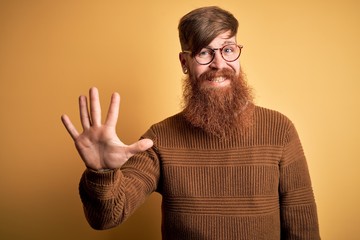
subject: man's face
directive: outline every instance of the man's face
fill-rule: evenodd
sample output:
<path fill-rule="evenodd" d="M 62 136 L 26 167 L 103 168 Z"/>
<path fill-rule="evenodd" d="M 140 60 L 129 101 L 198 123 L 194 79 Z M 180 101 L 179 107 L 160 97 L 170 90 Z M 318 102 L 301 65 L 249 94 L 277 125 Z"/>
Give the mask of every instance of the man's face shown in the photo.
<path fill-rule="evenodd" d="M 231 132 L 244 128 L 250 125 L 252 120 L 252 96 L 251 89 L 247 84 L 244 75 L 241 70 L 239 60 L 228 62 L 223 59 L 220 52 L 216 51 L 213 61 L 206 65 L 201 65 L 187 53 L 180 53 L 180 59 L 183 69 L 185 66 L 189 73 L 184 79 L 184 108 L 183 112 L 184 116 L 193 126 L 201 128 L 206 132 L 221 138 L 226 138 L 231 135 Z M 228 44 L 234 44 L 236 39 L 230 36 L 229 31 L 218 36 L 206 47 L 215 48 L 220 48 Z"/>
<path fill-rule="evenodd" d="M 180 54 L 180 60 L 182 67 L 187 69 L 192 76 L 197 80 L 201 79 L 201 75 L 211 70 L 220 71 L 224 69 L 228 69 L 233 72 L 234 75 L 238 76 L 240 71 L 240 64 L 238 60 L 232 62 L 228 62 L 223 59 L 219 50 L 216 50 L 214 60 L 210 63 L 206 65 L 202 65 L 196 62 L 196 60 L 189 55 L 191 54 L 183 53 Z M 220 48 L 226 45 L 231 43 L 236 45 L 236 40 L 235 36 L 230 37 L 230 31 L 221 34 L 216 37 L 209 45 L 204 47 L 213 48 Z M 230 85 L 231 80 L 221 76 L 217 76 L 212 79 L 202 79 L 202 88 L 222 88 L 226 87 Z"/>

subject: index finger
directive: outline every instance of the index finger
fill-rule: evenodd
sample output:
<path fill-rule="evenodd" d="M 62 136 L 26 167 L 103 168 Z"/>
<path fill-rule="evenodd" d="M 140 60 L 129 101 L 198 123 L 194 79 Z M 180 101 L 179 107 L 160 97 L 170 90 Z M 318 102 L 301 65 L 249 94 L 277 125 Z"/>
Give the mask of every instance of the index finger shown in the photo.
<path fill-rule="evenodd" d="M 120 95 L 116 92 L 112 94 L 111 99 L 111 100 L 105 123 L 107 125 L 113 127 L 115 127 L 117 123 L 119 111 L 120 99 Z"/>

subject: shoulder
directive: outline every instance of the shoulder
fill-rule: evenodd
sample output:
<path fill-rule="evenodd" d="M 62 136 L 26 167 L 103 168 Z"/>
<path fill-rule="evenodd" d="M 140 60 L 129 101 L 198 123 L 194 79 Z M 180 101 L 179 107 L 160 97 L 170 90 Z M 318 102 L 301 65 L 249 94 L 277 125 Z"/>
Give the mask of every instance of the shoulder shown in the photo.
<path fill-rule="evenodd" d="M 161 121 L 152 125 L 151 128 L 151 129 L 158 130 L 164 129 L 168 130 L 171 129 L 175 129 L 183 126 L 186 122 L 184 118 L 181 114 L 182 113 L 178 113 L 165 119 Z"/>
<path fill-rule="evenodd" d="M 176 134 L 180 132 L 182 132 L 189 128 L 189 124 L 184 118 L 181 113 L 178 113 L 165 119 L 157 123 L 153 124 L 145 134 L 146 137 L 154 137 L 159 136 L 157 137 L 164 136 L 168 136 Z"/>
<path fill-rule="evenodd" d="M 289 127 L 293 125 L 292 121 L 285 115 L 282 113 L 278 111 L 259 106 L 255 106 L 254 117 L 255 123 L 260 124 L 264 124 L 268 126 L 271 126 L 271 124 L 279 125 L 283 125 L 284 127 L 288 126 Z"/>
<path fill-rule="evenodd" d="M 256 106 L 254 113 L 254 118 L 253 133 L 260 139 L 271 142 L 275 144 L 282 145 L 289 141 L 290 138 L 297 137 L 297 133 L 295 127 L 293 123 L 287 116 L 282 113 L 278 111 L 262 107 Z"/>

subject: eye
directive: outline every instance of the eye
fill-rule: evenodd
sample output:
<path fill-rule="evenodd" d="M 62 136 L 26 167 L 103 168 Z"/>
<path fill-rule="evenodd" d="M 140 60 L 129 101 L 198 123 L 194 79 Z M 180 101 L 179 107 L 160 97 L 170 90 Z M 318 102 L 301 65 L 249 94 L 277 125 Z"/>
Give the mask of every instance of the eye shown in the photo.
<path fill-rule="evenodd" d="M 196 55 L 200 58 L 207 58 L 211 56 L 212 56 L 212 50 L 204 48 L 205 49 L 203 49 Z"/>
<path fill-rule="evenodd" d="M 224 46 L 223 51 L 222 49 L 223 54 L 227 54 L 228 55 L 234 53 L 236 50 L 236 45 L 226 45 L 228 46 Z"/>

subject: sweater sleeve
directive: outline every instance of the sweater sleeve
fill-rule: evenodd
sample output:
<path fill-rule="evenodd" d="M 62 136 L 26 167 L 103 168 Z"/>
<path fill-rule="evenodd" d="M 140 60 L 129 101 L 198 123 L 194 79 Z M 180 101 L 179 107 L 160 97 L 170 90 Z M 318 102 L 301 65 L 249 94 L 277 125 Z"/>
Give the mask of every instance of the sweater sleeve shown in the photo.
<path fill-rule="evenodd" d="M 303 240 L 315 240 L 320 239 L 318 222 L 316 205 L 307 164 L 299 137 L 293 124 L 291 123 L 284 142 L 284 149 L 283 156 L 280 163 L 280 187 L 279 185 L 281 216 L 281 239 L 292 240 L 290 239 Z"/>
<path fill-rule="evenodd" d="M 135 155 L 126 162 L 120 169 L 116 169 L 103 172 L 95 171 L 88 169 L 82 175 L 79 186 L 79 191 L 83 206 L 86 218 L 90 225 L 95 229 L 106 229 L 114 227 L 126 220 L 146 199 L 150 194 L 156 190 L 160 174 L 159 165 L 159 160 L 153 147 L 145 152 Z"/>

